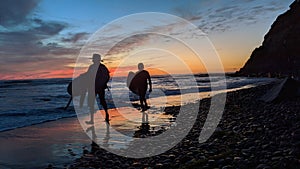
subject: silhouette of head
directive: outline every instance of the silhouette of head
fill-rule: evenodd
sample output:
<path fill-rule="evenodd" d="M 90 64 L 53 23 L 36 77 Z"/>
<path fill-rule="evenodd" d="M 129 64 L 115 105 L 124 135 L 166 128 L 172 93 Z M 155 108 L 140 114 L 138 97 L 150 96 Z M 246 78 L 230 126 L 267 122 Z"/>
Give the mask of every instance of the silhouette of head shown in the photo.
<path fill-rule="evenodd" d="M 101 55 L 97 54 L 93 54 L 93 55 L 92 59 L 94 63 L 99 63 L 101 60 Z"/>
<path fill-rule="evenodd" d="M 141 70 L 139 71 L 144 70 L 144 64 L 143 63 L 139 63 L 138 66 L 138 70 Z"/>

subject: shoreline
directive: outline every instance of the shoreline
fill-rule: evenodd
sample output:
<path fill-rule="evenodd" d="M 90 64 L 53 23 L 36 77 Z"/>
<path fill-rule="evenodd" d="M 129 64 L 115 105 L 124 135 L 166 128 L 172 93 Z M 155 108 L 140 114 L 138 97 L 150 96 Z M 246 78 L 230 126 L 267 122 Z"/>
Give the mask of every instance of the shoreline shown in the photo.
<path fill-rule="evenodd" d="M 203 144 L 199 144 L 198 141 L 200 130 L 206 117 L 207 108 L 210 104 L 210 98 L 205 98 L 200 101 L 200 112 L 192 130 L 180 143 L 170 150 L 158 156 L 141 159 L 135 159 L 122 157 L 112 154 L 101 148 L 91 146 L 91 141 L 83 130 L 77 118 L 71 117 L 11 130 L 0 132 L 1 148 L 1 156 L 0 166 L 4 168 L 23 168 L 28 165 L 31 168 L 45 168 L 50 164 L 55 168 L 63 168 L 67 167 L 71 168 L 86 167 L 97 168 L 101 167 L 105 168 L 120 164 L 120 168 L 128 167 L 137 168 L 149 167 L 156 168 L 163 168 L 167 167 L 178 168 L 199 168 L 200 165 L 204 168 L 231 166 L 234 168 L 248 168 L 242 165 L 243 160 L 247 160 L 246 153 L 251 156 L 252 150 L 260 150 L 254 147 L 243 147 L 238 153 L 234 151 L 235 145 L 245 138 L 240 137 L 238 132 L 255 133 L 258 127 L 260 132 L 266 129 L 258 124 L 254 125 L 250 123 L 256 118 L 263 119 L 257 114 L 262 113 L 268 113 L 270 106 L 274 103 L 262 103 L 255 99 L 265 93 L 273 84 L 268 84 L 227 93 L 227 97 L 226 108 L 218 128 L 211 138 Z M 283 107 L 279 112 L 280 115 L 288 109 L 289 114 L 295 110 L 300 111 L 299 103 L 299 97 L 298 100 L 289 100 L 278 104 L 274 104 L 274 110 Z M 291 146 L 285 151 L 273 151 L 277 153 L 275 157 L 280 159 L 280 152 L 284 154 L 290 161 L 292 166 L 296 164 L 300 166 L 294 159 L 289 159 L 299 154 L 299 150 L 295 148 L 294 143 L 285 143 Z M 165 110 L 166 113 L 175 117 L 181 106 L 168 106 Z M 52 151 L 56 152 L 56 156 L 53 155 L 52 161 L 43 161 L 43 154 L 48 154 Z M 250 122 L 243 121 L 243 124 L 238 125 L 238 123 L 233 121 L 237 118 L 232 115 L 236 113 L 240 118 L 236 120 L 244 120 L 251 118 Z M 231 145 L 223 145 L 218 142 L 225 139 L 233 139 L 229 141 Z M 286 118 L 291 119 L 300 119 L 298 114 Z M 256 159 L 250 168 L 259 167 Z M 278 167 L 277 164 L 268 163 L 264 166 Z M 268 108 L 257 111 L 256 105 Z M 250 111 L 248 116 L 242 113 L 241 110 Z M 42 155 L 27 155 L 32 151 Z M 292 126 L 298 125 L 298 129 L 300 124 L 293 121 Z M 296 130 L 294 135 L 299 136 L 300 131 Z M 286 165 L 287 163 L 282 156 L 281 160 Z M 263 147 L 265 149 L 270 146 L 266 143 Z M 247 161 L 253 163 L 253 159 Z M 249 128 L 255 131 L 248 131 Z M 54 148 L 54 144 L 59 145 Z M 223 147 L 220 151 L 218 147 Z M 290 139 L 291 135 L 286 138 Z M 271 157 L 270 153 L 266 154 Z M 39 165 L 33 164 L 38 162 Z M 266 124 L 271 125 L 267 121 Z M 52 132 L 55 130 L 60 132 Z M 252 140 L 248 138 L 245 140 Z"/>
<path fill-rule="evenodd" d="M 13 128 L 3 129 L 5 130 L 0 130 L 0 134 L 3 132 L 7 132 L 17 130 L 24 128 L 30 127 L 38 125 L 42 125 L 42 124 L 54 122 L 66 119 L 72 118 L 76 118 L 77 117 L 76 113 L 75 115 L 67 117 L 63 117 L 56 119 L 47 120 L 43 121 L 28 125 L 20 126 Z"/>
<path fill-rule="evenodd" d="M 79 123 L 77 118 L 65 118 L 59 120 L 30 126 L 2 132 L 0 132 L 0 168 L 39 168 L 46 168 L 50 164 L 54 165 L 58 168 L 64 168 L 77 158 L 81 156 L 83 150 L 89 148 L 90 140 L 84 132 Z"/>
<path fill-rule="evenodd" d="M 210 99 L 203 99 L 200 103 L 200 107 L 197 120 L 190 132 L 181 142 L 171 149 L 164 153 L 156 156 L 140 159 L 127 158 L 116 155 L 96 146 L 88 153 L 79 158 L 69 165 L 70 168 L 148 168 L 229 168 L 296 168 L 300 166 L 299 152 L 298 145 L 299 147 L 300 129 L 299 116 L 300 106 L 300 102 L 299 98 L 285 100 L 279 103 L 266 103 L 256 100 L 260 97 L 269 89 L 273 86 L 273 83 L 252 88 L 227 93 L 227 99 L 224 113 L 220 122 L 214 134 L 205 142 L 201 144 L 198 141 L 199 134 L 206 118 L 210 103 Z M 169 107 L 166 111 L 175 115 L 179 111 L 179 107 Z"/>
<path fill-rule="evenodd" d="M 4 122 L 1 123 L 1 127 L 0 132 L 12 130 L 34 125 L 41 124 L 46 122 L 59 120 L 64 118 L 75 117 L 74 109 L 63 110 L 64 106 L 68 100 L 70 96 L 62 94 L 50 96 L 46 95 L 34 99 L 34 103 L 32 108 L 27 107 L 27 105 L 32 103 L 28 102 L 26 105 L 27 100 L 21 99 L 13 100 L 21 104 L 16 104 L 17 107 L 21 106 L 21 109 L 5 107 L 4 108 L 3 112 L 1 112 L 0 116 L 4 118 Z M 223 92 L 227 91 L 238 90 L 244 87 L 255 84 L 264 83 L 268 83 L 272 79 L 265 80 L 261 79 L 257 80 L 244 80 L 237 86 L 233 80 L 231 86 L 225 90 L 221 89 L 215 92 Z M 176 105 L 180 105 L 181 96 L 182 95 L 170 92 L 167 97 L 169 102 L 165 105 L 159 106 L 157 107 L 163 107 Z M 208 88 L 204 87 L 199 87 L 199 99 L 202 99 L 206 97 L 211 97 Z M 157 106 L 157 101 L 160 101 L 166 97 L 158 91 L 153 91 L 154 95 L 151 96 L 153 100 Z M 182 92 L 188 96 L 184 97 L 188 99 L 190 92 Z M 3 98 L 13 99 L 13 97 L 7 96 L 5 94 Z M 42 84 L 48 84 L 49 82 L 39 82 L 38 86 Z M 25 98 L 30 96 L 30 94 L 24 94 Z M 194 97 L 189 101 L 194 102 Z M 50 82 L 50 85 L 55 84 L 57 83 Z M 113 108 L 114 104 L 111 104 L 110 107 Z M 63 84 L 60 80 L 59 85 Z M 111 99 L 109 95 L 107 99 Z M 28 82 L 27 86 L 31 84 Z M 51 106 L 47 106 L 48 103 Z M 44 104 L 47 107 L 43 107 Z M 60 85 L 60 90 L 62 89 Z M 13 89 L 12 87 L 9 91 Z"/>

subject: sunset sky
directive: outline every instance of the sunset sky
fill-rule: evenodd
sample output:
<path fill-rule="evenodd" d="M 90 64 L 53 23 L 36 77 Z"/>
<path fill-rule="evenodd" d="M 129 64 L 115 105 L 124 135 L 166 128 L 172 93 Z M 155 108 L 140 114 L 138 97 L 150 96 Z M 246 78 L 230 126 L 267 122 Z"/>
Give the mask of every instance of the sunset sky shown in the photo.
<path fill-rule="evenodd" d="M 238 70 L 248 59 L 253 49 L 261 44 L 264 36 L 270 28 L 277 16 L 288 10 L 293 0 L 208 0 L 189 1 L 169 0 L 162 1 L 158 0 L 148 1 L 133 0 L 129 1 L 103 0 L 91 0 L 87 1 L 77 0 L 0 0 L 0 79 L 22 79 L 49 78 L 72 77 L 75 64 L 82 48 L 95 32 L 116 19 L 132 14 L 146 12 L 157 12 L 171 14 L 186 19 L 204 32 L 214 46 L 220 58 L 226 72 L 232 72 Z M 113 72 L 120 69 L 120 76 L 131 70 L 135 71 L 137 63 L 144 62 L 145 66 L 157 74 L 160 72 L 185 73 L 185 68 L 178 62 L 183 62 L 193 73 L 207 72 L 199 59 L 171 37 L 165 37 L 154 35 L 138 35 L 125 39 L 112 49 L 108 55 L 103 56 L 104 64 Z M 114 42 L 112 37 L 116 34 L 109 32 L 114 31 L 120 34 L 129 32 L 123 32 L 123 25 L 105 33 L 105 46 Z M 175 26 L 165 25 L 164 30 L 166 34 L 180 29 L 183 24 L 175 24 Z M 78 65 L 82 71 L 86 70 L 91 61 L 86 60 Z M 165 50 L 145 50 L 146 47 L 152 48 L 156 46 Z M 143 29 L 160 30 L 163 29 L 159 26 Z M 173 54 L 178 55 L 180 59 L 175 59 Z M 143 21 L 147 21 L 147 18 L 138 18 Z M 220 71 L 217 67 L 210 70 Z M 134 29 L 134 25 L 130 25 Z"/>

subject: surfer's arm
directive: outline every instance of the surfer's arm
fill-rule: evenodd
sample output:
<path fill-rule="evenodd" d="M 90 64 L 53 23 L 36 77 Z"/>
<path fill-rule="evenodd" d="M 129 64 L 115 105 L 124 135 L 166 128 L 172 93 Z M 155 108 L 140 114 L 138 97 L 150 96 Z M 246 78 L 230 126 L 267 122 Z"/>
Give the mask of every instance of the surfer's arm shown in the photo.
<path fill-rule="evenodd" d="M 152 92 L 152 85 L 151 78 L 148 72 L 148 76 L 149 86 L 149 92 Z"/>
<path fill-rule="evenodd" d="M 105 68 L 107 72 L 108 76 L 107 82 L 106 83 L 108 83 L 108 81 L 109 81 L 111 77 L 110 76 L 110 72 L 108 68 L 104 65 Z"/>

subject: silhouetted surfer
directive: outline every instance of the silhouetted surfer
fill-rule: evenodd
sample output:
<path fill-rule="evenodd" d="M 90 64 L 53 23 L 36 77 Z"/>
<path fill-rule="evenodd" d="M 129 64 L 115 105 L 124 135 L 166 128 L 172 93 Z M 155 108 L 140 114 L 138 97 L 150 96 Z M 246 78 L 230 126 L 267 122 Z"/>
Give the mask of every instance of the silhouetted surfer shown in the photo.
<path fill-rule="evenodd" d="M 90 109 L 91 119 L 92 120 L 85 122 L 88 124 L 93 124 L 94 122 L 94 115 L 95 111 L 94 107 L 95 101 L 96 96 L 99 95 L 100 103 L 105 111 L 106 115 L 105 120 L 107 122 L 109 122 L 109 117 L 107 104 L 105 100 L 105 89 L 107 88 L 107 84 L 110 78 L 109 72 L 106 66 L 105 65 L 100 63 L 102 57 L 98 54 L 93 54 L 93 59 L 92 57 L 93 64 L 89 67 L 87 72 L 85 73 L 89 76 L 88 89 L 88 105 Z"/>
<path fill-rule="evenodd" d="M 139 96 L 141 106 L 142 110 L 143 111 L 147 110 L 149 107 L 146 101 L 146 94 L 148 86 L 147 79 L 149 83 L 149 92 L 152 92 L 152 84 L 149 72 L 145 70 L 144 69 L 144 65 L 143 63 L 139 63 L 138 65 L 138 69 L 139 71 L 134 74 L 133 72 L 129 72 L 128 76 L 127 83 L 128 86 L 131 91 Z"/>

